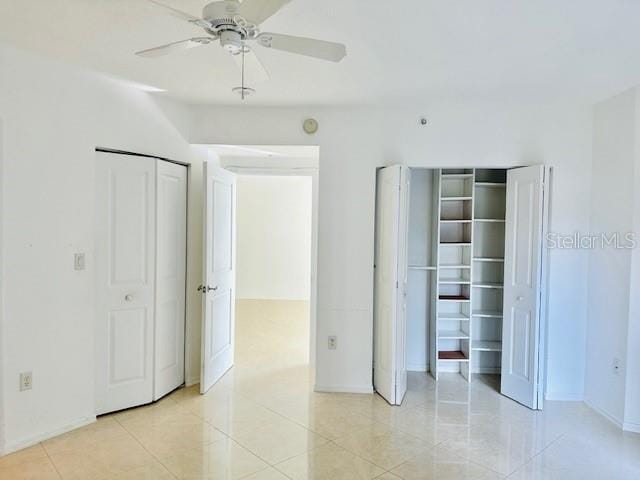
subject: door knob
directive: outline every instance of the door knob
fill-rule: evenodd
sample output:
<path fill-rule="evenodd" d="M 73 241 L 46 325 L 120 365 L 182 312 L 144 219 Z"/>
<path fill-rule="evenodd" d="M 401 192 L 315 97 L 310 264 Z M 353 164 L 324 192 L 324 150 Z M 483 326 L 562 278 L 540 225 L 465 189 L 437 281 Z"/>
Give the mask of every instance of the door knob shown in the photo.
<path fill-rule="evenodd" d="M 217 291 L 219 286 L 211 287 L 207 285 L 200 285 L 197 290 L 200 292 L 205 293 L 207 293 L 211 291 Z"/>
<path fill-rule="evenodd" d="M 125 295 L 124 299 L 126 300 L 124 301 L 131 302 L 133 299 L 133 295 L 129 294 L 127 294 L 128 295 Z"/>

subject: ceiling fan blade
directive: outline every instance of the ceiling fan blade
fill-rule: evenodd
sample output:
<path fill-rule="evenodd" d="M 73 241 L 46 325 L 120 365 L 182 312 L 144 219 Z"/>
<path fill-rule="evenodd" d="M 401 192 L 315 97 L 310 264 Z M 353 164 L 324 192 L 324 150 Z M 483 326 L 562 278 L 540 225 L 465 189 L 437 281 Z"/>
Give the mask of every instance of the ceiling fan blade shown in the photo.
<path fill-rule="evenodd" d="M 269 78 L 269 74 L 255 52 L 247 47 L 245 47 L 244 59 L 246 79 L 250 82 L 254 82 L 258 83 L 267 81 Z M 242 53 L 240 53 L 232 56 L 239 69 L 242 69 Z"/>
<path fill-rule="evenodd" d="M 210 27 L 209 23 L 202 19 L 194 16 L 190 14 L 174 8 L 156 0 L 146 0 L 168 11 L 169 14 L 173 16 L 199 26 L 203 28 L 208 28 Z"/>
<path fill-rule="evenodd" d="M 334 62 L 340 62 L 346 55 L 346 46 L 342 44 L 307 38 L 273 33 L 261 33 L 257 38 L 258 43 L 264 47 L 317 58 Z"/>
<path fill-rule="evenodd" d="M 211 43 L 214 39 L 209 37 L 200 37 L 176 42 L 165 45 L 137 52 L 136 55 L 147 58 L 154 58 L 166 55 L 177 51 L 181 51 L 204 45 Z"/>
<path fill-rule="evenodd" d="M 292 0 L 243 0 L 241 4 L 240 3 L 239 13 L 244 19 L 257 25 L 262 23 L 276 13 Z"/>

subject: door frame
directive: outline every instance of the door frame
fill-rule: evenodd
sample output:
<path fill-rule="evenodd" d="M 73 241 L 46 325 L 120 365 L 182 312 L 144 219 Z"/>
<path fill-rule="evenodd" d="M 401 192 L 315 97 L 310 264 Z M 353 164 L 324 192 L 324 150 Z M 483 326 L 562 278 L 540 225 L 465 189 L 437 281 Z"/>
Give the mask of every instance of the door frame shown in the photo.
<path fill-rule="evenodd" d="M 318 284 L 317 280 L 318 262 L 318 238 L 319 224 L 318 220 L 319 182 L 319 167 L 303 167 L 265 166 L 239 166 L 230 165 L 221 167 L 240 176 L 288 176 L 311 177 L 312 183 L 312 225 L 311 238 L 310 273 L 311 277 L 310 286 L 310 297 L 309 314 L 310 318 L 309 339 L 309 364 L 314 370 L 316 365 L 317 348 L 316 344 L 317 326 L 317 297 Z"/>
<path fill-rule="evenodd" d="M 542 251 L 541 258 L 540 291 L 540 327 L 538 369 L 538 403 L 540 410 L 546 396 L 548 352 L 549 317 L 548 312 L 549 305 L 550 257 L 548 250 L 545 246 L 551 220 L 552 208 L 552 190 L 554 169 L 552 165 L 543 164 L 544 170 L 543 210 L 541 244 Z M 526 164 L 498 165 L 477 165 L 471 166 L 462 164 L 446 165 L 419 165 L 399 163 L 376 167 L 376 179 L 378 170 L 389 166 L 398 165 L 412 169 L 436 170 L 441 169 L 490 169 L 509 170 L 536 165 Z M 373 357 L 372 359 L 371 371 L 373 375 Z"/>

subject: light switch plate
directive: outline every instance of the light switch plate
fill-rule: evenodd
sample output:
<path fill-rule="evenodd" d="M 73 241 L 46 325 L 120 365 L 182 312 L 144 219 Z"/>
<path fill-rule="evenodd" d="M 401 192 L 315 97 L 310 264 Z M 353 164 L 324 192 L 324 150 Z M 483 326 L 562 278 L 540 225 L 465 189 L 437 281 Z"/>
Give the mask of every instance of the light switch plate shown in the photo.
<path fill-rule="evenodd" d="M 78 253 L 74 254 L 74 268 L 76 271 L 80 271 L 85 270 L 86 266 L 85 258 L 85 254 L 83 253 Z"/>

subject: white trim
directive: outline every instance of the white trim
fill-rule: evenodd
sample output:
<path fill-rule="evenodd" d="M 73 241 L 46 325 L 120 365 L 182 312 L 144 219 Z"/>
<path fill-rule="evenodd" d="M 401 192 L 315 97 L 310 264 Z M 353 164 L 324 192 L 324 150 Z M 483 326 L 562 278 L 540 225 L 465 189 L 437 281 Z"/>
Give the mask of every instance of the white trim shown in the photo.
<path fill-rule="evenodd" d="M 32 436 L 22 440 L 8 444 L 4 450 L 0 452 L 0 455 L 4 455 L 32 446 L 41 442 L 68 432 L 95 422 L 97 417 L 94 415 L 92 416 L 84 417 L 62 427 Z"/>
<path fill-rule="evenodd" d="M 417 364 L 408 363 L 407 366 L 407 371 L 412 372 L 427 372 L 429 368 L 429 363 Z"/>
<path fill-rule="evenodd" d="M 618 428 L 623 429 L 623 421 L 617 418 L 600 408 L 594 405 L 589 402 L 585 401 L 584 403 L 590 408 L 597 413 L 617 426 Z"/>
<path fill-rule="evenodd" d="M 5 417 L 5 405 L 6 401 L 4 395 L 4 366 L 5 362 L 4 357 L 6 350 L 4 344 L 4 333 L 3 329 L 4 321 L 4 279 L 6 278 L 4 274 L 4 263 L 3 224 L 2 219 L 5 218 L 4 211 L 4 152 L 3 133 L 4 131 L 2 118 L 0 118 L 0 455 L 5 449 L 6 433 Z"/>
<path fill-rule="evenodd" d="M 200 383 L 200 378 L 198 377 L 190 377 L 185 380 L 185 387 L 190 387 L 196 385 Z"/>
<path fill-rule="evenodd" d="M 623 430 L 635 433 L 640 433 L 640 423 L 627 422 L 623 422 Z"/>
<path fill-rule="evenodd" d="M 339 393 L 345 393 L 368 394 L 373 394 L 374 390 L 372 385 L 317 385 L 317 383 L 314 387 L 314 392 Z"/>
<path fill-rule="evenodd" d="M 581 402 L 585 399 L 582 393 L 562 392 L 557 392 L 551 391 L 546 393 L 545 400 L 550 401 L 568 401 Z"/>
<path fill-rule="evenodd" d="M 476 368 L 472 368 L 471 373 L 474 374 L 500 374 L 501 372 L 501 367 L 474 367 Z"/>
<path fill-rule="evenodd" d="M 237 166 L 230 165 L 221 167 L 240 175 L 290 176 L 309 176 L 312 180 L 312 222 L 311 257 L 310 261 L 311 265 L 310 299 L 309 304 L 310 311 L 309 348 L 309 364 L 311 368 L 315 367 L 317 360 L 316 335 L 317 337 L 317 315 L 318 307 L 317 303 L 318 293 L 318 284 L 317 280 L 318 264 L 319 216 L 318 218 L 319 198 L 319 168 L 313 167 L 307 167 L 269 166 Z"/>

